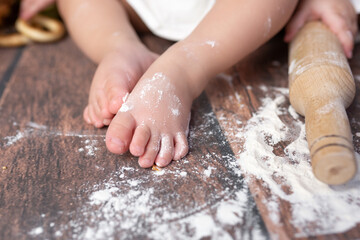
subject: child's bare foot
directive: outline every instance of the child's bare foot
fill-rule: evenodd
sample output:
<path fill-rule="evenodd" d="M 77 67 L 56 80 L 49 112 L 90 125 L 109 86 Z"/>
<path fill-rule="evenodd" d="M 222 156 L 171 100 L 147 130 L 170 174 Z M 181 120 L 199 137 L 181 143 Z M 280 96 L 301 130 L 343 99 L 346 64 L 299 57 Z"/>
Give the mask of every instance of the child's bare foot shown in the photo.
<path fill-rule="evenodd" d="M 151 167 L 154 163 L 161 167 L 168 165 L 172 159 L 177 160 L 186 155 L 188 151 L 187 135 L 190 117 L 190 112 L 193 96 L 190 94 L 189 87 L 185 78 L 184 73 L 164 70 L 165 66 L 157 67 L 155 62 L 137 84 L 114 118 L 109 127 L 106 136 L 106 143 L 109 150 L 114 153 L 119 154 L 125 153 L 128 149 L 135 156 L 139 156 L 139 165 L 142 167 Z M 162 68 L 163 72 L 155 71 Z"/>
<path fill-rule="evenodd" d="M 140 78 L 158 56 L 154 53 L 150 51 L 143 45 L 140 43 L 131 43 L 124 47 L 107 55 L 100 63 L 97 69 L 91 86 L 88 105 L 84 111 L 84 118 L 86 122 L 99 128 L 109 124 L 114 116 L 120 108 L 124 98 L 130 93 Z"/>

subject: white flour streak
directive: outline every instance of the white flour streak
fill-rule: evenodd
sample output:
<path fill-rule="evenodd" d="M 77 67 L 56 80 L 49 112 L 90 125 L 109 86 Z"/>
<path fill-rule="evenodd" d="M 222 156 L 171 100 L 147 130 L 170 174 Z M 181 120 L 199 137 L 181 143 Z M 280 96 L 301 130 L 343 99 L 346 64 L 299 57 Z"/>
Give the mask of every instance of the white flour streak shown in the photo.
<path fill-rule="evenodd" d="M 88 139 L 83 142 L 86 144 L 84 148 L 86 149 L 86 154 L 89 156 L 95 156 L 95 152 L 100 148 L 96 147 L 96 146 L 98 142 L 97 140 L 92 140 Z M 81 152 L 80 150 L 79 148 L 79 152 Z"/>
<path fill-rule="evenodd" d="M 295 119 L 298 119 L 299 117 L 299 115 L 294 108 L 290 105 L 288 109 L 289 114 Z"/>
<path fill-rule="evenodd" d="M 129 94 L 130 93 L 126 93 L 122 99 L 123 103 L 125 103 L 127 101 Z"/>
<path fill-rule="evenodd" d="M 360 182 L 359 175 L 351 182 L 344 186 L 332 187 L 318 181 L 313 175 L 309 156 L 309 152 L 305 136 L 305 127 L 302 121 L 298 120 L 298 116 L 286 105 L 287 99 L 287 94 L 284 95 L 285 89 L 271 89 L 276 93 L 274 98 L 269 97 L 262 99 L 262 106 L 239 132 L 233 141 L 244 142 L 243 149 L 236 154 L 240 167 L 247 175 L 263 180 L 266 187 L 270 189 L 272 195 L 284 200 L 290 204 L 292 224 L 298 229 L 296 237 L 302 237 L 343 232 L 355 226 L 360 222 Z M 270 209 L 270 217 L 275 224 L 279 223 L 278 202 L 270 199 L 265 205 Z M 294 120 L 290 125 L 280 120 L 284 114 L 293 116 Z M 283 143 L 283 153 L 279 156 L 274 153 L 275 149 L 280 152 L 279 143 Z"/>
<path fill-rule="evenodd" d="M 236 182 L 229 179 L 233 188 L 225 187 L 217 193 L 204 191 L 202 187 L 194 185 L 191 189 L 187 187 L 194 177 L 200 179 L 207 178 L 205 182 L 211 185 L 217 183 L 217 177 L 210 176 L 209 172 L 204 172 L 203 167 L 195 168 L 187 158 L 181 160 L 181 164 L 173 168 L 165 168 L 147 173 L 136 167 L 123 167 L 98 184 L 92 185 L 83 190 L 88 193 L 88 199 L 73 212 L 67 213 L 72 220 L 68 223 L 56 227 L 58 234 L 63 236 L 70 231 L 73 239 L 145 239 L 165 240 L 170 239 L 199 239 L 203 238 L 220 239 L 248 239 L 266 239 L 256 216 L 252 215 L 254 204 L 253 200 L 249 196 L 249 191 L 246 185 L 242 185 L 242 180 L 235 178 Z M 202 156 L 201 162 L 213 162 L 213 154 Z M 204 197 L 205 202 L 194 200 L 196 194 Z M 207 170 L 215 174 L 216 168 L 207 166 Z M 243 230 L 245 225 L 249 225 L 249 230 Z M 177 191 L 172 191 L 178 188 L 183 190 Z M 235 165 L 235 158 L 231 159 Z"/>
<path fill-rule="evenodd" d="M 40 124 L 38 124 L 34 122 L 29 122 L 28 121 L 27 126 L 34 129 L 46 130 L 47 128 L 48 127 Z"/>
<path fill-rule="evenodd" d="M 12 145 L 18 141 L 26 136 L 26 133 L 25 133 L 18 131 L 17 130 L 17 134 L 14 136 L 7 136 L 2 139 L 4 139 L 6 143 L 5 142 L 5 146 L 9 146 Z"/>
<path fill-rule="evenodd" d="M 174 116 L 179 116 L 180 114 L 180 113 L 179 109 L 177 109 L 171 108 L 171 111 Z"/>
<path fill-rule="evenodd" d="M 42 227 L 38 227 L 33 229 L 29 232 L 29 236 L 30 235 L 34 237 L 43 233 L 43 231 L 44 231 Z"/>
<path fill-rule="evenodd" d="M 122 104 L 121 109 L 120 107 L 119 112 L 127 112 L 133 109 L 134 106 L 133 105 L 128 103 L 129 102 L 124 102 L 126 103 Z"/>
<path fill-rule="evenodd" d="M 216 168 L 209 166 L 205 171 L 204 169 L 204 174 L 206 177 L 210 177 L 212 172 L 212 170 L 216 170 Z"/>
<path fill-rule="evenodd" d="M 73 132 L 63 132 L 55 130 L 49 129 L 49 127 L 39 124 L 32 122 L 28 122 L 25 129 L 16 131 L 16 135 L 12 136 L 7 136 L 2 138 L 2 142 L 4 142 L 4 147 L 8 147 L 12 145 L 25 138 L 28 138 L 34 136 L 64 136 L 68 137 L 87 138 L 101 138 L 105 140 L 105 135 L 89 134 L 84 134 Z M 98 150 L 91 146 L 87 146 L 88 151 L 89 155 L 93 155 L 94 151 L 94 150 Z M 81 151 L 80 148 L 79 151 Z"/>

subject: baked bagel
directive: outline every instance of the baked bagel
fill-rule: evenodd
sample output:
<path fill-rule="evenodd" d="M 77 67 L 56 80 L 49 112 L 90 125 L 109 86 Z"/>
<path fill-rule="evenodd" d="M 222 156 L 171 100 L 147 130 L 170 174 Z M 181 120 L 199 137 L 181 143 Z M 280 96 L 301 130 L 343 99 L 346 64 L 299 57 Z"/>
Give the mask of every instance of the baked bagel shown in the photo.
<path fill-rule="evenodd" d="M 29 38 L 35 42 L 52 42 L 58 40 L 65 35 L 65 29 L 63 25 L 60 21 L 47 17 L 40 15 L 36 15 L 27 22 L 21 19 L 18 19 L 15 24 L 16 30 Z"/>
<path fill-rule="evenodd" d="M 0 35 L 0 46 L 5 47 L 16 47 L 25 45 L 31 42 L 39 42 L 43 43 L 56 41 L 63 37 L 65 33 L 65 29 L 63 24 L 59 21 L 55 19 L 40 15 L 36 15 L 28 21 L 25 21 L 21 19 L 17 19 L 15 23 L 15 27 L 18 33 L 7 34 L 5 35 Z"/>

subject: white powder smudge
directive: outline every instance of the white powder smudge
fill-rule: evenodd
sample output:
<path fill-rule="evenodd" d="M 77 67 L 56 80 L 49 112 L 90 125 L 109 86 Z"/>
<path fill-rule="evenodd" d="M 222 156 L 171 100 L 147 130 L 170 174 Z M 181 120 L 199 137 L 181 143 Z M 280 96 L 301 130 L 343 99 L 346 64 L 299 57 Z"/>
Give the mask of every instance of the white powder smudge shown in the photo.
<path fill-rule="evenodd" d="M 293 59 L 290 64 L 288 69 L 288 73 L 289 75 L 292 74 L 295 68 L 296 64 L 296 59 Z"/>
<path fill-rule="evenodd" d="M 204 174 L 206 177 L 210 177 L 212 172 L 212 170 L 216 170 L 216 168 L 209 166 L 205 171 L 204 169 Z"/>
<path fill-rule="evenodd" d="M 70 132 L 64 132 L 56 130 L 50 129 L 49 127 L 36 123 L 32 122 L 28 122 L 25 129 L 16 131 L 16 135 L 3 137 L 2 140 L 0 137 L 0 147 L 2 143 L 3 147 L 9 147 L 12 145 L 25 138 L 28 138 L 34 136 L 63 136 L 68 137 L 87 138 L 89 144 L 92 138 L 102 138 L 105 142 L 105 135 L 90 134 L 73 132 L 69 131 Z M 92 140 L 91 145 L 85 146 L 88 151 L 88 155 L 93 155 L 97 148 L 93 146 L 99 140 Z M 80 152 L 84 151 L 84 148 L 79 148 L 78 151 Z"/>
<path fill-rule="evenodd" d="M 238 204 L 234 204 L 234 202 L 230 202 L 229 204 L 220 205 L 218 209 L 217 210 L 217 215 L 218 219 L 225 224 L 230 225 L 236 224 L 243 216 L 242 214 L 245 212 L 241 211 L 238 211 Z M 241 202 L 246 202 L 247 197 L 245 193 L 246 192 L 237 192 L 236 195 L 237 195 L 237 199 Z"/>
<path fill-rule="evenodd" d="M 351 70 L 348 65 L 346 57 L 345 58 L 343 54 L 335 53 L 337 52 L 327 51 L 329 52 L 325 52 L 317 54 L 316 57 L 309 55 L 299 60 L 293 59 L 289 66 L 288 73 L 291 74 L 295 72 L 295 77 L 299 75 L 312 68 L 326 64 L 328 64 L 336 66 L 344 69 L 347 71 L 351 72 Z"/>
<path fill-rule="evenodd" d="M 126 93 L 124 97 L 123 96 L 122 100 L 124 104 L 127 100 L 129 95 L 129 93 Z"/>
<path fill-rule="evenodd" d="M 180 114 L 180 113 L 179 109 L 177 109 L 171 108 L 171 111 L 174 116 L 179 116 Z"/>
<path fill-rule="evenodd" d="M 2 139 L 5 141 L 6 141 L 5 146 L 10 146 L 14 144 L 18 141 L 26 136 L 25 133 L 18 131 L 17 132 L 15 136 L 7 136 Z"/>
<path fill-rule="evenodd" d="M 216 41 L 211 40 L 207 40 L 205 43 L 205 44 L 211 46 L 209 47 L 213 48 L 217 45 L 216 42 Z"/>
<path fill-rule="evenodd" d="M 88 139 L 83 142 L 87 145 L 84 146 L 86 147 L 80 149 L 82 149 L 82 151 L 78 150 L 80 152 L 84 151 L 84 148 L 85 148 L 86 152 L 86 155 L 91 156 L 95 156 L 95 153 L 99 148 L 95 146 L 98 144 L 98 140 L 92 140 Z"/>
<path fill-rule="evenodd" d="M 85 191 L 89 193 L 88 201 L 75 211 L 68 213 L 71 221 L 55 228 L 63 235 L 71 230 L 73 239 L 112 239 L 116 236 L 122 236 L 137 239 L 158 239 L 198 239 L 211 237 L 211 239 L 239 239 L 266 239 L 261 227 L 252 213 L 254 205 L 253 199 L 249 197 L 249 190 L 241 181 L 239 169 L 235 172 L 239 177 L 232 180 L 232 189 L 225 187 L 214 195 L 205 193 L 202 189 L 196 190 L 197 186 L 190 190 L 186 189 L 187 181 L 192 182 L 191 178 L 187 178 L 188 174 L 194 174 L 200 178 L 206 177 L 201 168 L 192 167 L 187 173 L 184 169 L 191 162 L 185 158 L 180 165 L 173 168 L 163 168 L 158 171 L 153 171 L 149 174 L 143 174 L 139 168 L 123 167 L 102 182 L 88 187 Z M 165 187 L 169 184 L 168 179 L 172 181 L 171 185 L 183 188 L 190 196 L 179 202 L 182 193 L 176 191 L 167 193 L 170 188 Z M 206 203 L 194 201 L 191 195 L 194 191 L 198 191 L 200 195 L 205 194 Z M 206 154 L 201 161 L 212 161 L 212 154 Z M 216 178 L 210 178 L 206 181 L 213 185 Z M 241 226 L 248 225 L 250 230 L 244 230 Z M 208 202 L 212 197 L 216 201 Z M 231 162 L 236 163 L 233 157 Z M 171 202 L 177 202 L 174 206 Z M 155 184 L 147 184 L 150 182 Z"/>
<path fill-rule="evenodd" d="M 44 231 L 42 227 L 37 227 L 33 229 L 29 232 L 29 236 L 30 235 L 34 237 L 43 233 Z"/>
<path fill-rule="evenodd" d="M 295 237 L 303 237 L 344 232 L 350 229 L 360 222 L 360 179 L 359 175 L 351 182 L 344 186 L 332 187 L 317 180 L 312 173 L 308 147 L 305 137 L 305 127 L 303 122 L 295 117 L 286 105 L 288 94 L 283 95 L 288 89 L 273 89 L 275 96 L 262 99 L 262 106 L 232 140 L 234 142 L 244 142 L 243 149 L 236 154 L 240 168 L 248 175 L 264 181 L 265 187 L 269 188 L 274 198 L 269 200 L 266 204 L 270 211 L 270 217 L 275 224 L 279 223 L 279 216 L 277 198 L 284 200 L 290 204 L 292 224 L 298 229 Z M 285 143 L 291 143 L 284 146 L 283 155 L 279 156 L 274 154 L 274 150 L 280 142 Z M 287 125 L 281 120 L 282 116 L 289 114 L 295 119 L 291 125 Z M 247 181 L 252 181 L 250 176 Z"/>
<path fill-rule="evenodd" d="M 119 112 L 127 112 L 133 109 L 134 107 L 134 105 L 128 101 L 124 103 L 123 103 L 120 109 L 119 108 Z"/>
<path fill-rule="evenodd" d="M 323 106 L 316 110 L 316 113 L 321 115 L 325 115 L 330 113 L 330 112 L 335 110 L 337 109 L 337 105 L 340 105 L 335 103 L 337 102 L 331 102 Z"/>
<path fill-rule="evenodd" d="M 293 117 L 291 118 L 298 119 L 299 117 L 299 115 L 294 108 L 290 105 L 288 109 L 289 114 Z"/>
<path fill-rule="evenodd" d="M 47 128 L 47 126 L 43 125 L 33 122 L 28 122 L 26 125 L 31 128 L 35 129 L 46 130 Z"/>

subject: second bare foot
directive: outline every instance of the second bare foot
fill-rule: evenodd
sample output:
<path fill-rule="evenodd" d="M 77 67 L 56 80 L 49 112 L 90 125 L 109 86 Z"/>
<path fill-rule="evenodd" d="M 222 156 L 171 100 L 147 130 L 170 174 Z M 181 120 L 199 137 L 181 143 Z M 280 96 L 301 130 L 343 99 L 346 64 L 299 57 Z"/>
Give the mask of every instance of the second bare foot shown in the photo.
<path fill-rule="evenodd" d="M 132 90 L 140 78 L 158 56 L 140 43 L 131 43 L 127 46 L 124 46 L 120 49 L 109 53 L 100 63 L 97 69 L 91 86 L 88 105 L 84 111 L 84 118 L 86 122 L 99 128 L 109 124 L 114 116 L 120 108 L 126 97 Z"/>

